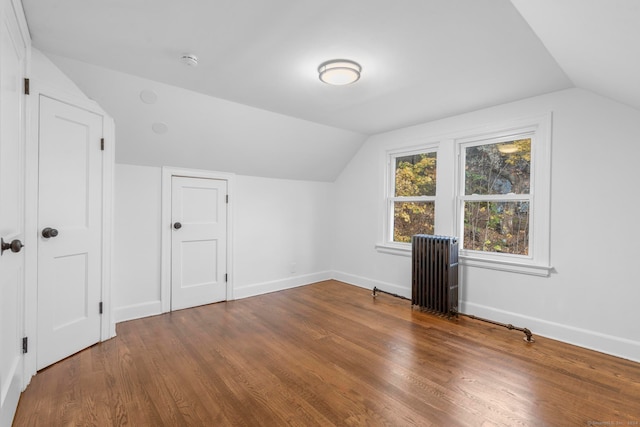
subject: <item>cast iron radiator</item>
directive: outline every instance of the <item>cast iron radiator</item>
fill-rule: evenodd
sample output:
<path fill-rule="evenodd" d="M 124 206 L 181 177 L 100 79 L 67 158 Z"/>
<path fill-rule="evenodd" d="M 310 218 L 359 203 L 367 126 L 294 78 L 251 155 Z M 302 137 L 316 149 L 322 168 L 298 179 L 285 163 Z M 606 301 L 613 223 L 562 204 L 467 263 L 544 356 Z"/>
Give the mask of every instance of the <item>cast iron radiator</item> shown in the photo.
<path fill-rule="evenodd" d="M 412 237 L 412 305 L 422 310 L 442 315 L 451 316 L 458 313 L 458 240 L 454 237 L 426 235 L 419 234 Z"/>

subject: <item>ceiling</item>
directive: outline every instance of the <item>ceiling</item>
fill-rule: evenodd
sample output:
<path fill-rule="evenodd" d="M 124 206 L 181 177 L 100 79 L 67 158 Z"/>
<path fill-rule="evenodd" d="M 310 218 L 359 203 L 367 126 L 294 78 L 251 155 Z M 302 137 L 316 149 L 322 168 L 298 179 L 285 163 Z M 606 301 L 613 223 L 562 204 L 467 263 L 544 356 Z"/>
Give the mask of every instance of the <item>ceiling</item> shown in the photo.
<path fill-rule="evenodd" d="M 93 67 L 132 77 L 127 82 L 137 94 L 155 82 L 213 98 L 297 119 L 301 131 L 283 135 L 271 128 L 272 138 L 281 140 L 279 155 L 307 140 L 306 148 L 327 143 L 327 137 L 350 146 L 335 155 L 334 147 L 318 148 L 320 157 L 330 162 L 330 172 L 317 179 L 332 180 L 348 161 L 366 136 L 567 88 L 580 87 L 640 108 L 640 2 L 635 0 L 330 0 L 319 1 L 297 0 L 22 0 L 34 46 L 48 55 L 76 82 Z M 130 145 L 140 144 L 141 134 L 123 134 L 122 129 L 133 128 L 131 99 L 118 94 L 119 88 L 105 87 L 113 76 L 104 81 L 85 78 L 80 87 L 99 102 L 109 104 L 120 130 L 119 139 Z M 317 66 L 332 58 L 348 58 L 362 64 L 362 78 L 354 85 L 333 87 L 318 81 Z M 188 67 L 178 61 L 182 53 L 193 53 L 199 58 L 198 67 Z M 124 162 L 145 164 L 133 154 L 119 159 Z M 174 114 L 179 115 L 185 106 L 174 104 Z M 283 176 L 316 179 L 303 173 Z M 319 126 L 330 133 L 315 137 Z M 176 158 L 178 152 L 167 149 L 167 157 Z M 147 162 L 166 164 L 165 158 Z"/>

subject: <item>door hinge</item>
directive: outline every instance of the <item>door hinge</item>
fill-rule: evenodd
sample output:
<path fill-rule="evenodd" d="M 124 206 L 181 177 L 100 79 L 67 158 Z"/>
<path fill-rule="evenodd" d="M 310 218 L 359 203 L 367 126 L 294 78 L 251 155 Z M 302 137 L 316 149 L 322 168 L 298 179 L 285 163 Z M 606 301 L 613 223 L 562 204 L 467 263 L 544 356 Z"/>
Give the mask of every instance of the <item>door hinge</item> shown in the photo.
<path fill-rule="evenodd" d="M 29 78 L 24 78 L 24 93 L 25 95 L 29 95 L 30 93 L 30 82 Z"/>
<path fill-rule="evenodd" d="M 23 337 L 22 342 L 22 350 L 23 354 L 26 354 L 28 351 L 28 337 Z"/>
<path fill-rule="evenodd" d="M 228 274 L 225 274 L 225 282 L 228 282 Z"/>
<path fill-rule="evenodd" d="M 229 195 L 226 195 L 226 202 L 228 205 L 229 201 Z"/>
<path fill-rule="evenodd" d="M 101 151 L 104 151 L 105 147 L 105 142 L 104 138 L 101 138 Z"/>
<path fill-rule="evenodd" d="M 99 314 L 103 314 L 103 302 L 100 302 L 99 305 Z"/>

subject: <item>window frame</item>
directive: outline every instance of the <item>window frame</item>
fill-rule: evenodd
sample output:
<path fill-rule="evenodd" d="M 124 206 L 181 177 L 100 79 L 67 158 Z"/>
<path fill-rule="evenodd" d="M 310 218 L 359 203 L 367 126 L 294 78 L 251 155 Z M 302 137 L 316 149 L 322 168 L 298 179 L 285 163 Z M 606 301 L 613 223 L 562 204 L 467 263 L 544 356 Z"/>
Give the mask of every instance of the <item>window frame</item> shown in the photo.
<path fill-rule="evenodd" d="M 550 226 L 550 186 L 551 164 L 550 158 L 551 130 L 551 114 L 517 122 L 503 128 L 455 139 L 456 157 L 456 188 L 455 192 L 456 208 L 455 235 L 460 238 L 460 262 L 464 265 L 542 276 L 548 276 L 552 268 L 549 264 Z M 469 147 L 510 141 L 531 138 L 530 190 L 528 195 L 465 195 L 465 149 Z M 465 201 L 528 201 L 530 211 L 529 222 L 529 249 L 527 255 L 522 255 L 464 249 L 464 205 Z"/>
<path fill-rule="evenodd" d="M 381 196 L 378 220 L 380 234 L 375 249 L 381 253 L 403 256 L 411 256 L 411 243 L 393 242 L 393 227 L 391 206 L 388 199 L 392 196 L 395 182 L 395 163 L 390 160 L 405 155 L 436 151 L 437 155 L 437 185 L 435 207 L 435 234 L 461 236 L 464 218 L 463 205 L 460 195 L 464 195 L 464 180 L 459 179 L 465 168 L 461 161 L 461 147 L 465 144 L 494 139 L 511 137 L 526 134 L 532 139 L 531 155 L 530 214 L 530 248 L 528 256 L 460 250 L 460 265 L 539 276 L 549 276 L 553 268 L 550 264 L 551 169 L 551 149 L 552 111 L 538 115 L 501 121 L 496 123 L 480 125 L 474 129 L 439 134 L 430 140 L 428 136 L 419 142 L 388 145 L 380 152 L 380 170 L 385 172 L 379 175 Z"/>
<path fill-rule="evenodd" d="M 437 217 L 438 195 L 439 191 L 438 178 L 440 165 L 439 160 L 439 149 L 440 143 L 428 143 L 386 151 L 385 156 L 385 180 L 384 209 L 384 222 L 382 243 L 375 245 L 377 249 L 382 252 L 405 255 L 410 254 L 411 248 L 411 243 L 407 242 L 397 242 L 393 240 L 394 226 L 394 204 L 397 202 L 433 202 L 435 211 L 434 218 Z M 436 196 L 395 196 L 395 179 L 397 158 L 414 155 L 436 153 Z"/>

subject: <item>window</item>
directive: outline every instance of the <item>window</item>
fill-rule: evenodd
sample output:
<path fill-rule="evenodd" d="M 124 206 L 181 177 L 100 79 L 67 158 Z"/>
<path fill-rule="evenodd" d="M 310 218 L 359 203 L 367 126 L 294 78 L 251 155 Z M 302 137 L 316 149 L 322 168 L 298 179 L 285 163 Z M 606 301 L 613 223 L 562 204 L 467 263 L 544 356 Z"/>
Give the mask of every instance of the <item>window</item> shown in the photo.
<path fill-rule="evenodd" d="M 429 145 L 393 148 L 384 153 L 386 169 L 386 184 L 384 200 L 384 237 L 376 247 L 380 252 L 406 256 L 411 256 L 410 238 L 415 234 L 433 234 L 457 236 L 460 240 L 460 261 L 463 265 L 545 276 L 549 275 L 550 181 L 551 114 L 482 127 L 482 132 L 459 132 L 439 136 L 438 142 Z"/>
<path fill-rule="evenodd" d="M 436 172 L 437 155 L 435 149 L 416 152 L 408 152 L 391 154 L 389 168 L 389 196 L 387 200 L 387 215 L 389 219 L 388 236 L 389 242 L 402 243 L 410 243 L 413 234 L 434 234 L 435 218 Z"/>
<path fill-rule="evenodd" d="M 547 276 L 551 268 L 549 264 L 550 168 L 550 143 L 551 115 L 506 124 L 504 128 L 481 135 L 457 139 L 455 143 L 459 156 L 456 217 L 456 235 L 461 238 L 460 252 L 461 264 L 538 275 Z"/>
<path fill-rule="evenodd" d="M 462 204 L 463 229 L 462 248 L 466 250 L 523 255 L 527 256 L 529 252 L 531 194 L 530 190 L 531 176 L 531 138 L 523 138 L 504 141 L 484 141 L 476 145 L 466 145 L 462 151 L 464 168 Z"/>

